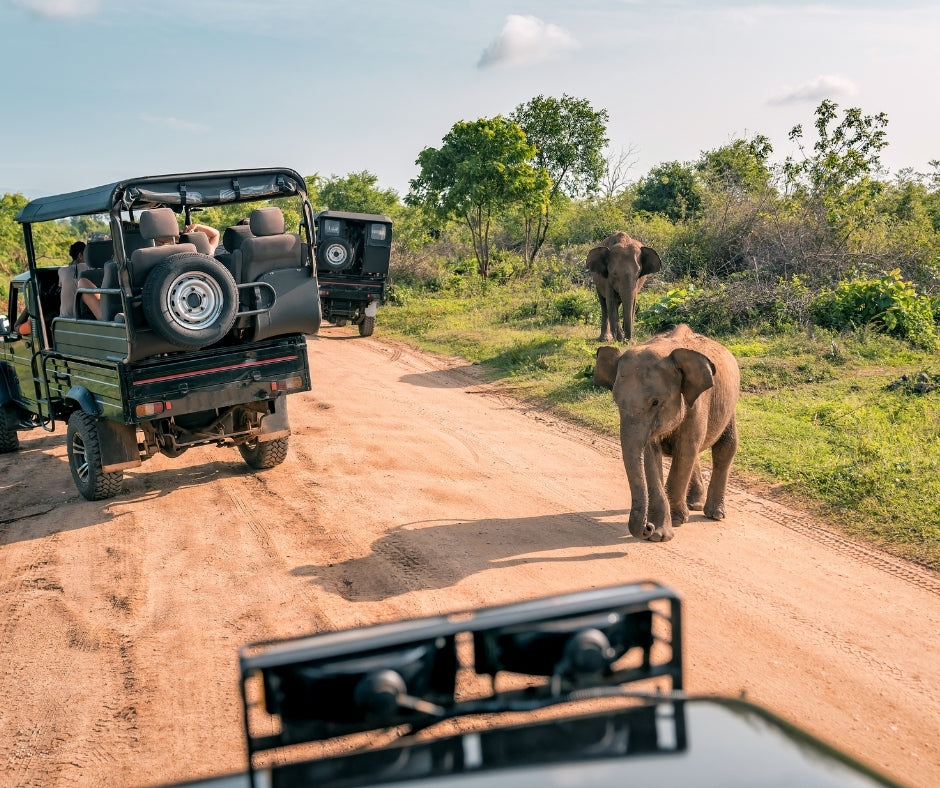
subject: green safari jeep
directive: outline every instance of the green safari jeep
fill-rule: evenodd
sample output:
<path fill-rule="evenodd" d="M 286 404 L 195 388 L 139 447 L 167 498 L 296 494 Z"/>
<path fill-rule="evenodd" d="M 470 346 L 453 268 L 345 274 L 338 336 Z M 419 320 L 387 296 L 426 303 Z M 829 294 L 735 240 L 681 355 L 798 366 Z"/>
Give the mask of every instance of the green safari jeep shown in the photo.
<path fill-rule="evenodd" d="M 69 466 L 77 488 L 90 501 L 118 494 L 124 473 L 159 452 L 172 458 L 197 445 L 235 446 L 251 468 L 271 468 L 286 459 L 289 431 L 286 395 L 311 389 L 305 335 L 318 332 L 321 318 L 314 253 L 316 231 L 303 177 L 288 168 L 263 168 L 142 177 L 31 201 L 14 217 L 22 226 L 27 270 L 11 279 L 6 313 L 0 319 L 0 453 L 17 451 L 20 430 L 39 428 L 53 432 L 58 421 L 66 422 Z M 88 217 L 72 226 L 105 228 L 88 236 L 81 276 L 92 283 L 78 288 L 71 309 L 62 309 L 57 267 L 39 265 L 36 237 L 79 217 Z M 200 210 L 237 204 L 244 219 L 225 229 L 216 249 L 205 232 L 184 232 Z"/>

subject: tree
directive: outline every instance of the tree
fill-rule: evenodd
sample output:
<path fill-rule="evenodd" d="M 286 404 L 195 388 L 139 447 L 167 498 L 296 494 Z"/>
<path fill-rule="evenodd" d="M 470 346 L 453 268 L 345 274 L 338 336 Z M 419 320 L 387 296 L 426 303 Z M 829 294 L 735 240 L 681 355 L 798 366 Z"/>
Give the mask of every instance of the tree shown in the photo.
<path fill-rule="evenodd" d="M 602 152 L 608 142 L 606 127 L 608 116 L 606 109 L 595 111 L 586 99 L 579 99 L 563 94 L 560 99 L 540 95 L 517 107 L 510 117 L 522 128 L 529 143 L 535 146 L 533 164 L 546 173 L 551 183 L 548 199 L 541 203 L 541 209 L 535 212 L 536 204 L 530 205 L 526 214 L 526 259 L 531 264 L 544 242 L 551 219 L 551 212 L 556 196 L 560 193 L 572 198 L 591 195 L 596 192 L 607 167 Z"/>
<path fill-rule="evenodd" d="M 637 163 L 637 147 L 631 144 L 628 148 L 621 147 L 618 153 L 609 152 L 605 160 L 605 170 L 599 185 L 603 197 L 608 200 L 612 199 L 626 188 L 629 184 L 627 174 Z"/>
<path fill-rule="evenodd" d="M 374 174 L 364 170 L 357 173 L 351 173 L 344 178 L 332 176 L 319 186 L 319 202 L 331 210 L 391 215 L 399 204 L 399 195 L 395 189 L 381 189 L 377 187 L 378 177 Z"/>
<path fill-rule="evenodd" d="M 767 137 L 763 135 L 756 135 L 752 140 L 737 139 L 726 145 L 710 151 L 703 152 L 696 166 L 696 171 L 700 173 L 710 187 L 730 194 L 745 195 L 758 194 L 767 187 L 771 179 L 771 173 L 767 163 L 773 149 Z"/>
<path fill-rule="evenodd" d="M 634 208 L 637 210 L 663 214 L 674 222 L 693 218 L 701 208 L 702 198 L 694 171 L 689 167 L 676 161 L 656 165 L 638 185 Z"/>
<path fill-rule="evenodd" d="M 479 273 L 485 281 L 489 273 L 489 237 L 494 215 L 512 205 L 541 206 L 547 199 L 550 187 L 547 175 L 529 164 L 535 154 L 534 146 L 528 143 L 522 129 L 513 121 L 497 116 L 493 118 L 455 124 L 444 138 L 439 149 L 429 147 L 422 150 L 415 163 L 420 167 L 420 176 L 410 181 L 406 204 L 422 207 L 439 220 L 445 222 L 455 218 L 464 222 L 470 230 Z"/>

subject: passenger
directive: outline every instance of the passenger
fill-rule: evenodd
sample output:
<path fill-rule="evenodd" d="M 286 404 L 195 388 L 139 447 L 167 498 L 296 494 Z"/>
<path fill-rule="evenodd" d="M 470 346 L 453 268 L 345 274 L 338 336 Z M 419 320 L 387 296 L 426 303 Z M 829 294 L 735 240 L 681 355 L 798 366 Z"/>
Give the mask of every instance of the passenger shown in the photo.
<path fill-rule="evenodd" d="M 59 268 L 58 274 L 61 296 L 59 315 L 63 317 L 74 318 L 76 306 L 75 302 L 76 291 L 79 286 L 89 286 L 78 284 L 83 279 L 78 275 L 85 267 L 84 258 L 85 242 L 77 241 L 70 246 L 69 251 L 71 259 L 70 263 Z M 90 294 L 85 294 L 82 299 L 88 304 L 88 299 L 94 299 Z"/>

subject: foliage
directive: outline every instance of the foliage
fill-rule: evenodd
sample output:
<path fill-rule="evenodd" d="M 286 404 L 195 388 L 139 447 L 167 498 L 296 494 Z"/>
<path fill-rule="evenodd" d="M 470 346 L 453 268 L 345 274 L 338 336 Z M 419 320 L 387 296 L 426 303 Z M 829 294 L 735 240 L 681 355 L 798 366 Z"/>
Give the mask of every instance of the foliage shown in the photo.
<path fill-rule="evenodd" d="M 635 210 L 663 214 L 673 221 L 691 219 L 697 215 L 702 205 L 702 194 L 694 172 L 689 166 L 674 161 L 657 165 L 639 182 L 633 207 Z"/>
<path fill-rule="evenodd" d="M 318 187 L 318 198 L 321 205 L 331 210 L 390 215 L 396 214 L 399 203 L 399 194 L 393 189 L 378 189 L 378 176 L 370 172 L 364 170 L 357 173 L 351 173 L 345 177 L 332 176 Z"/>
<path fill-rule="evenodd" d="M 902 279 L 898 268 L 885 274 L 877 277 L 854 276 L 841 282 L 833 289 L 827 289 L 820 293 L 812 305 L 813 316 L 819 325 L 838 330 L 853 329 L 861 326 L 872 325 L 891 335 L 926 348 L 937 348 L 938 338 L 931 299 L 918 294 L 911 283 Z"/>
<path fill-rule="evenodd" d="M 739 139 L 719 148 L 702 153 L 695 170 L 702 174 L 707 185 L 712 189 L 731 194 L 758 194 L 768 187 L 772 176 L 767 162 L 773 149 L 767 137 L 756 134 L 750 141 Z"/>
<path fill-rule="evenodd" d="M 538 170 L 529 163 L 535 153 L 534 147 L 527 143 L 524 132 L 517 124 L 500 116 L 471 122 L 457 122 L 445 136 L 440 149 L 424 148 L 416 161 L 421 170 L 419 176 L 411 181 L 406 201 L 409 205 L 420 206 L 443 222 L 459 217 L 470 230 L 480 275 L 485 280 L 489 275 L 490 235 L 494 215 L 513 204 L 524 204 L 530 208 L 541 204 L 548 197 L 550 182 L 544 170 Z"/>

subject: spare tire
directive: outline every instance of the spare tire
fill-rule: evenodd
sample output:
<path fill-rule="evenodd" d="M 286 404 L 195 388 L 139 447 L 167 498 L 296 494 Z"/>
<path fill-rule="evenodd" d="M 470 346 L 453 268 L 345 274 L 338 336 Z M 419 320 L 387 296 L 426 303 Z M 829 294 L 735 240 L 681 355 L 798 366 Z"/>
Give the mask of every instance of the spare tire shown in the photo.
<path fill-rule="evenodd" d="M 353 263 L 353 251 L 349 242 L 342 238 L 331 238 L 320 242 L 317 251 L 318 267 L 335 272 L 343 271 Z"/>
<path fill-rule="evenodd" d="M 165 340 L 183 349 L 194 349 L 210 345 L 221 340 L 231 329 L 236 317 L 238 306 L 238 290 L 234 279 L 226 267 L 216 259 L 199 253 L 184 252 L 169 257 L 157 265 L 147 276 L 142 292 L 142 305 L 145 316 L 152 329 Z"/>

